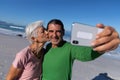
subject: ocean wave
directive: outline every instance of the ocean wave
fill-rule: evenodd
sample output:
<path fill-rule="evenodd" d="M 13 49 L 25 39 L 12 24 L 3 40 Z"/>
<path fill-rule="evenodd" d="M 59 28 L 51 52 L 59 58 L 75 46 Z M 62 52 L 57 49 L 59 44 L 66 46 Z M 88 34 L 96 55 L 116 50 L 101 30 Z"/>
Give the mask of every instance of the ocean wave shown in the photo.
<path fill-rule="evenodd" d="M 23 27 L 13 26 L 8 26 L 11 28 L 20 29 L 25 29 Z"/>
<path fill-rule="evenodd" d="M 10 30 L 8 29 L 0 28 L 0 33 L 4 34 L 17 36 L 22 35 L 20 36 L 25 37 L 25 33 L 23 32 Z"/>

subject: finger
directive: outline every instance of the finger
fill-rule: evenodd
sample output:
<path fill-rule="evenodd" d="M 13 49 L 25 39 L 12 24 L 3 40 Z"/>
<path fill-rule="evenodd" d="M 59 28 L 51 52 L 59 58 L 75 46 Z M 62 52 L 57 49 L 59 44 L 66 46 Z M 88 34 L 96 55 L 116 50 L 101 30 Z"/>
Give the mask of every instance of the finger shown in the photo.
<path fill-rule="evenodd" d="M 92 44 L 93 47 L 99 46 L 107 43 L 111 41 L 112 40 L 114 39 L 111 37 L 102 37 L 104 38 L 100 38 L 98 39 L 93 41 Z"/>
<path fill-rule="evenodd" d="M 111 27 L 108 26 L 104 28 L 102 32 L 96 35 L 96 37 L 97 39 L 103 37 L 112 35 L 112 33 L 115 33 L 115 30 Z"/>
<path fill-rule="evenodd" d="M 114 39 L 110 42 L 106 44 L 98 46 L 93 48 L 93 50 L 100 52 L 104 52 L 112 50 L 117 48 L 120 42 L 120 39 L 116 38 L 117 39 Z"/>
<path fill-rule="evenodd" d="M 113 40 L 114 39 L 118 38 L 119 40 L 119 36 L 117 32 L 113 32 L 111 35 L 99 38 L 98 38 L 92 42 L 92 46 L 98 46 L 109 42 Z"/>
<path fill-rule="evenodd" d="M 100 28 L 104 28 L 105 26 L 102 24 L 97 24 L 96 27 Z"/>

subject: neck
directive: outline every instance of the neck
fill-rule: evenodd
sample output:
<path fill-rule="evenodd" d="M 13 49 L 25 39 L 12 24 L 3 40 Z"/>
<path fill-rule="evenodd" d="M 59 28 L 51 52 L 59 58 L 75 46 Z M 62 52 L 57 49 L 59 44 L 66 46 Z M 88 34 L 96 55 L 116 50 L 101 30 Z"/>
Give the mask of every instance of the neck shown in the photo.
<path fill-rule="evenodd" d="M 41 53 L 40 52 L 44 45 L 44 43 L 34 43 L 30 45 L 30 48 L 33 53 L 36 57 L 40 57 L 39 56 Z"/>

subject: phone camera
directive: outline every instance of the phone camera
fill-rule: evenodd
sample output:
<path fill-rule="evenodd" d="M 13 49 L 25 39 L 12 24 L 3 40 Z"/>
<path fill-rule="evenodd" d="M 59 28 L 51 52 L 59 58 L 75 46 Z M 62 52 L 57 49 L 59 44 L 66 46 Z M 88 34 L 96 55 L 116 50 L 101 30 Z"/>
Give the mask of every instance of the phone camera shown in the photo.
<path fill-rule="evenodd" d="M 72 42 L 73 44 L 77 44 L 80 43 L 76 40 L 73 40 Z"/>

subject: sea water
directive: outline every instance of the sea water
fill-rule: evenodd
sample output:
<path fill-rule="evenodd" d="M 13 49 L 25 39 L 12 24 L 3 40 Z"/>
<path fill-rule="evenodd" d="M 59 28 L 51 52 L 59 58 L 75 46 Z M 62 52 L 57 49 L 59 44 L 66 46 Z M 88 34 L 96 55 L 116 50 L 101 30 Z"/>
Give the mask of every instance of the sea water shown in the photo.
<path fill-rule="evenodd" d="M 25 26 L 18 26 L 8 25 L 10 26 L 6 25 L 8 26 L 0 25 L 0 33 L 3 34 L 11 35 L 16 36 L 25 37 Z M 112 51 L 108 52 L 105 52 L 107 53 L 103 55 L 113 58 L 118 59 L 120 60 L 120 44 L 119 47 L 116 49 Z M 70 36 L 71 32 L 70 31 L 66 31 L 65 34 L 64 39 L 68 41 L 70 41 Z"/>

